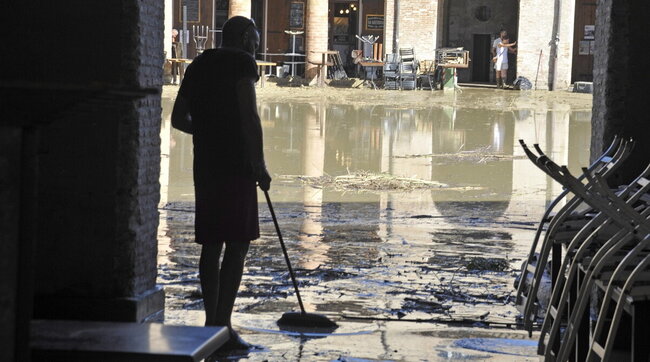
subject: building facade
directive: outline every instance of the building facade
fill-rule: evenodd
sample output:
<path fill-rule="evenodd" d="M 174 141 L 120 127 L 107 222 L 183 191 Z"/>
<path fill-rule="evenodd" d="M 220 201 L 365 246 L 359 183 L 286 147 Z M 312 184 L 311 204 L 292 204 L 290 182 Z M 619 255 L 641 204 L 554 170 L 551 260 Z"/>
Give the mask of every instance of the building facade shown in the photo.
<path fill-rule="evenodd" d="M 419 60 L 435 59 L 435 49 L 443 47 L 462 47 L 470 52 L 471 63 L 467 69 L 458 70 L 460 82 L 492 82 L 494 78 L 490 54 L 492 44 L 501 29 L 507 29 L 511 41 L 517 41 L 518 54 L 510 56 L 509 82 L 520 76 L 526 77 L 539 89 L 567 89 L 575 80 L 590 80 L 594 61 L 590 51 L 593 40 L 596 3 L 591 0 L 558 0 L 541 2 L 536 0 L 267 0 L 173 0 L 174 28 L 181 29 L 183 25 L 182 8 L 186 7 L 188 30 L 194 25 L 205 25 L 211 29 L 207 47 L 219 45 L 221 26 L 229 16 L 242 15 L 251 17 L 256 21 L 262 37 L 258 58 L 281 62 L 307 62 L 298 66 L 299 73 L 314 77 L 314 69 L 322 56 L 316 52 L 327 50 L 338 50 L 347 69 L 353 68 L 351 50 L 363 49 L 363 43 L 357 36 L 376 36 L 382 55 L 398 51 L 399 47 L 413 47 Z M 196 55 L 191 38 L 187 51 L 190 58 Z M 284 53 L 304 53 L 303 57 L 286 57 Z"/>

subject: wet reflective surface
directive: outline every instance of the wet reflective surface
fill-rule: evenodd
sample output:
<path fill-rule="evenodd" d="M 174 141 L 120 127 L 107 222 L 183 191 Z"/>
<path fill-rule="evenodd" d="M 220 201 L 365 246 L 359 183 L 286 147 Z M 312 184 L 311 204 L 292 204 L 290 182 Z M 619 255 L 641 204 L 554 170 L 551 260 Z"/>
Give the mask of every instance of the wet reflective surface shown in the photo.
<path fill-rule="evenodd" d="M 268 87 L 259 91 L 258 105 L 264 128 L 266 163 L 274 178 L 270 194 L 299 280 L 306 310 L 327 315 L 341 326 L 331 335 L 300 335 L 280 331 L 274 322 L 285 312 L 298 308 L 267 206 L 260 204 L 261 238 L 252 244 L 232 322 L 248 341 L 265 347 L 246 356 L 253 360 L 456 360 L 493 358 L 497 354 L 470 350 L 453 343 L 457 338 L 526 338 L 525 333 L 501 327 L 513 323 L 517 314 L 512 304 L 514 275 L 529 248 L 536 224 L 548 200 L 561 191 L 524 156 L 516 140 L 539 144 L 554 159 L 575 171 L 589 162 L 590 97 L 565 93 L 525 93 L 474 89 L 451 95 L 440 92 L 394 92 L 353 89 L 284 89 Z M 192 137 L 170 129 L 170 114 L 177 87 L 168 87 L 163 95 L 163 150 L 161 220 L 159 235 L 159 281 L 167 293 L 165 324 L 203 325 L 203 315 L 198 276 L 199 248 L 193 241 Z M 414 181 L 417 187 L 395 184 L 396 177 Z M 521 360 L 522 356 L 497 355 L 501 359 Z"/>

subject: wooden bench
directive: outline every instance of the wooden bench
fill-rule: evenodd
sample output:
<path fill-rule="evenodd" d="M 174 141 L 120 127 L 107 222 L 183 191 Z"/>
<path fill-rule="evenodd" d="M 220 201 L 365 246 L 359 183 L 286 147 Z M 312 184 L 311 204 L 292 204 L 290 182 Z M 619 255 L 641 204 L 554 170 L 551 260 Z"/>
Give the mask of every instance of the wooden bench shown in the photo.
<path fill-rule="evenodd" d="M 227 328 L 221 327 L 170 326 L 157 323 L 136 323 L 44 320 L 33 320 L 31 326 L 31 341 L 32 361 L 62 362 L 87 361 L 155 361 L 165 362 L 180 361 L 201 361 L 213 353 L 230 339 Z"/>

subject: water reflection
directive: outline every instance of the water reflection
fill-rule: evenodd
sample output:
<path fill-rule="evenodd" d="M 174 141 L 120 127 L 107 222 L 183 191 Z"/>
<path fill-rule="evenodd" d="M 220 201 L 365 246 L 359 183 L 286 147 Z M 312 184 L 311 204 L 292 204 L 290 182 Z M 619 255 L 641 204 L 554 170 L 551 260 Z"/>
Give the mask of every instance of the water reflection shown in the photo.
<path fill-rule="evenodd" d="M 503 315 L 509 314 L 510 272 L 479 275 L 457 272 L 471 257 L 522 258 L 533 234 L 532 225 L 542 213 L 549 199 L 560 192 L 560 188 L 538 170 L 525 156 L 518 145 L 518 139 L 523 138 L 529 143 L 537 143 L 558 162 L 567 164 L 573 172 L 588 163 L 590 111 L 573 111 L 569 105 L 558 104 L 511 107 L 508 99 L 493 99 L 489 93 L 483 97 L 499 104 L 489 110 L 451 102 L 445 105 L 429 106 L 425 103 L 409 108 L 379 103 L 362 105 L 320 100 L 313 102 L 261 101 L 259 107 L 265 135 L 265 152 L 269 169 L 274 176 L 271 193 L 286 241 L 303 285 L 303 297 L 310 311 L 367 316 L 389 316 L 401 311 L 406 299 L 433 299 L 452 304 L 452 313 L 482 313 L 481 308 Z M 163 126 L 163 154 L 168 146 L 169 159 L 164 158 L 161 185 L 167 205 L 162 211 L 161 235 L 161 279 L 167 287 L 167 319 L 183 313 L 183 323 L 202 324 L 200 312 L 197 320 L 187 321 L 187 309 L 200 309 L 196 271 L 199 250 L 193 243 L 192 141 L 190 136 L 169 129 L 168 111 Z M 238 312 L 256 314 L 255 318 L 269 322 L 256 327 L 271 329 L 274 317 L 261 317 L 295 307 L 279 246 L 265 206 L 260 205 L 262 238 L 253 245 L 238 303 Z M 281 175 L 301 175 L 313 177 L 345 175 L 359 171 L 407 177 L 446 184 L 450 189 L 349 191 L 307 185 Z M 451 288 L 449 280 L 469 298 L 463 302 L 447 301 L 445 295 Z M 364 343 L 375 351 L 385 350 L 390 342 L 375 340 Z M 429 312 L 421 310 L 410 313 L 418 317 L 430 317 Z M 163 98 L 164 108 L 170 110 L 173 98 Z M 496 309 L 491 305 L 496 299 L 501 305 Z"/>
<path fill-rule="evenodd" d="M 327 256 L 328 244 L 321 242 L 323 235 L 322 215 L 323 197 L 323 188 L 304 187 L 302 200 L 305 214 L 300 227 L 299 239 L 303 257 L 299 266 L 308 269 L 314 269 L 328 261 Z M 323 176 L 325 160 L 325 142 L 326 116 L 325 108 L 321 106 L 307 107 L 304 119 L 304 134 L 302 138 L 304 142 L 303 162 L 302 169 L 304 175 L 314 177 Z"/>

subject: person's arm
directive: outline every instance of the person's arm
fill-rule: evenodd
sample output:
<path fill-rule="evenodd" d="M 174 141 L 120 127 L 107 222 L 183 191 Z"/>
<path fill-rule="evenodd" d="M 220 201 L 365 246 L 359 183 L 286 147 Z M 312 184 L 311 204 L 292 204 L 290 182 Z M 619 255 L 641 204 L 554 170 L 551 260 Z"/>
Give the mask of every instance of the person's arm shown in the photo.
<path fill-rule="evenodd" d="M 517 42 L 516 41 L 512 43 L 499 43 L 498 47 L 511 47 L 515 45 L 516 45 Z"/>
<path fill-rule="evenodd" d="M 263 138 L 261 122 L 257 110 L 254 80 L 246 77 L 238 81 L 236 85 L 236 89 L 242 123 L 245 146 L 250 156 L 255 179 L 262 190 L 268 191 L 270 187 L 271 178 L 266 168 L 263 149 Z"/>
<path fill-rule="evenodd" d="M 180 94 L 178 94 L 173 107 L 171 120 L 173 127 L 181 131 L 186 133 L 193 134 L 193 126 L 191 116 L 189 112 L 189 108 L 186 99 Z"/>

